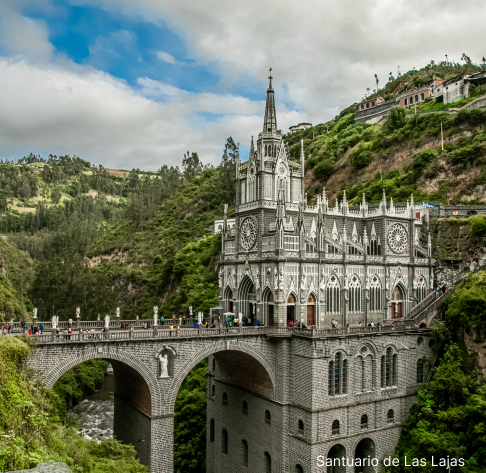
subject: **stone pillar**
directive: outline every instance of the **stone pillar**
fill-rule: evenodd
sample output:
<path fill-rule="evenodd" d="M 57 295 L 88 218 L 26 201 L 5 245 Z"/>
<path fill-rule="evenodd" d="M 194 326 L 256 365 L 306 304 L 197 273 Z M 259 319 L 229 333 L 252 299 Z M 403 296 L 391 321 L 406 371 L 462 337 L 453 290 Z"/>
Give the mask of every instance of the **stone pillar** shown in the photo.
<path fill-rule="evenodd" d="M 150 426 L 151 430 L 151 446 L 150 473 L 173 473 L 173 443 L 174 421 L 174 414 L 169 414 L 165 416 L 152 417 Z"/>

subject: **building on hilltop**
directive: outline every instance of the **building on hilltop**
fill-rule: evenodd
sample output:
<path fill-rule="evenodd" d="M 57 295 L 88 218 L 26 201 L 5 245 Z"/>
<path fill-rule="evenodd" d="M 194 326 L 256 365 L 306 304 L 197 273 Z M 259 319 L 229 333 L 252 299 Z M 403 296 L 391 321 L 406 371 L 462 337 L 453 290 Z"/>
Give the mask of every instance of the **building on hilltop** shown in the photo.
<path fill-rule="evenodd" d="M 406 91 L 396 97 L 397 106 L 398 105 L 402 107 L 409 108 L 416 105 L 430 97 L 433 97 L 434 93 L 434 89 L 440 86 L 445 81 L 441 79 L 434 76 L 435 77 L 420 87 L 415 88 L 411 90 Z"/>
<path fill-rule="evenodd" d="M 368 123 L 372 124 L 386 121 L 392 108 L 397 105 L 395 99 L 387 100 L 386 101 L 381 97 L 376 97 L 378 98 L 363 101 L 357 105 L 355 123 Z"/>
<path fill-rule="evenodd" d="M 312 125 L 311 123 L 307 123 L 303 122 L 305 123 L 300 123 L 297 125 L 289 127 L 290 134 L 298 131 L 307 129 L 312 127 Z"/>
<path fill-rule="evenodd" d="M 391 199 L 387 204 L 385 193 L 378 208 L 369 208 L 364 195 L 359 208 L 351 208 L 344 195 L 343 200 L 331 205 L 324 192 L 313 206 L 307 204 L 304 192 L 304 158 L 303 143 L 299 162 L 292 160 L 277 124 L 272 83 L 270 75 L 263 127 L 255 144 L 252 137 L 248 162 L 237 162 L 236 177 L 236 207 L 234 228 L 229 233 L 226 213 L 223 221 L 221 261 L 219 266 L 220 304 L 224 311 L 239 314 L 254 322 L 255 318 L 263 325 L 285 327 L 292 321 L 319 328 L 329 328 L 334 319 L 341 326 L 385 321 L 403 317 L 433 289 L 433 264 L 431 242 L 423 230 L 427 210 L 412 200 L 401 206 L 396 206 Z"/>

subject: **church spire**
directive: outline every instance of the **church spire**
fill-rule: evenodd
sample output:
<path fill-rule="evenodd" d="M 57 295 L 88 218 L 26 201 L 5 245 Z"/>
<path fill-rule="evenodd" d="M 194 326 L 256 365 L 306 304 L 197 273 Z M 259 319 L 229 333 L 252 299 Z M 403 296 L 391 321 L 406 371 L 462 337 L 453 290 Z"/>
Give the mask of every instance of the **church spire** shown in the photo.
<path fill-rule="evenodd" d="M 276 133 L 277 129 L 276 117 L 274 97 L 274 91 L 272 85 L 272 80 L 273 78 L 271 74 L 272 68 L 270 68 L 269 82 L 269 86 L 267 90 L 266 106 L 265 113 L 263 132 L 269 132 Z"/>

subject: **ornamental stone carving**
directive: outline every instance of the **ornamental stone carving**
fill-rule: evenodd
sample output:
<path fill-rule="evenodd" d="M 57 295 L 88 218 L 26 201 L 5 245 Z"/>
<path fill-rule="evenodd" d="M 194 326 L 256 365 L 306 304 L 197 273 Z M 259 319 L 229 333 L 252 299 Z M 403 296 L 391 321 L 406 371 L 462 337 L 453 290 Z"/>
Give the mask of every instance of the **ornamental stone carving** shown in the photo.
<path fill-rule="evenodd" d="M 407 232 L 403 225 L 396 223 L 392 224 L 388 231 L 388 243 L 393 252 L 398 253 L 403 253 L 406 248 L 408 238 L 407 236 Z"/>
<path fill-rule="evenodd" d="M 247 251 L 251 249 L 255 244 L 257 236 L 257 226 L 256 221 L 254 217 L 246 217 L 243 221 L 240 227 L 240 240 L 242 248 Z"/>

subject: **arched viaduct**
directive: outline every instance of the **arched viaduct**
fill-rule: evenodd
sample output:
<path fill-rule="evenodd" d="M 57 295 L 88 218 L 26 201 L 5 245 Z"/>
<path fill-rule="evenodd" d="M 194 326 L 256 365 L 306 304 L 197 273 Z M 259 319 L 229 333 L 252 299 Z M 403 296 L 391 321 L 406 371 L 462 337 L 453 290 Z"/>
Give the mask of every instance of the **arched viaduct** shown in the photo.
<path fill-rule="evenodd" d="M 85 334 L 39 336 L 37 346 L 29 360 L 29 364 L 47 386 L 52 387 L 62 374 L 83 361 L 98 358 L 110 360 L 115 374 L 115 407 L 114 434 L 121 441 L 133 444 L 142 462 L 150 467 L 151 472 L 166 473 L 173 471 L 174 402 L 183 380 L 198 362 L 209 357 L 207 472 L 233 471 L 240 459 L 240 437 L 246 438 L 251 452 L 262 449 L 261 454 L 252 456 L 253 471 L 265 471 L 263 462 L 272 459 L 271 471 L 288 472 L 300 466 L 305 473 L 321 471 L 315 462 L 319 455 L 327 456 L 333 445 L 345 445 L 346 450 L 364 438 L 373 438 L 376 456 L 382 456 L 393 448 L 398 438 L 400 426 L 413 402 L 417 387 L 415 367 L 419 358 L 430 355 L 428 330 L 404 327 L 367 327 L 352 329 L 305 330 L 267 327 L 250 327 L 223 334 L 216 330 L 180 330 L 170 338 L 167 332 L 143 332 L 130 339 L 127 333 L 107 334 L 105 339 L 91 339 Z M 394 380 L 380 382 L 381 361 L 387 352 L 397 354 Z M 369 417 L 369 431 L 364 435 L 356 420 L 362 409 Z M 230 451 L 221 458 L 222 429 L 229 439 Z M 346 360 L 346 374 L 329 368 L 336 360 Z M 248 419 L 239 420 L 243 398 L 249 405 Z M 395 416 L 392 426 L 382 417 L 392 406 Z M 268 429 L 262 416 L 267 410 L 272 413 L 273 423 Z M 341 426 L 338 433 L 331 430 L 334 417 L 338 418 Z M 341 382 L 341 395 L 335 395 L 335 382 Z M 250 418 L 261 410 L 262 421 Z M 342 375 L 347 376 L 343 393 Z M 301 432 L 295 425 L 305 425 Z M 298 457 L 300 465 L 292 465 Z M 335 376 L 341 376 L 341 381 L 335 381 Z"/>

